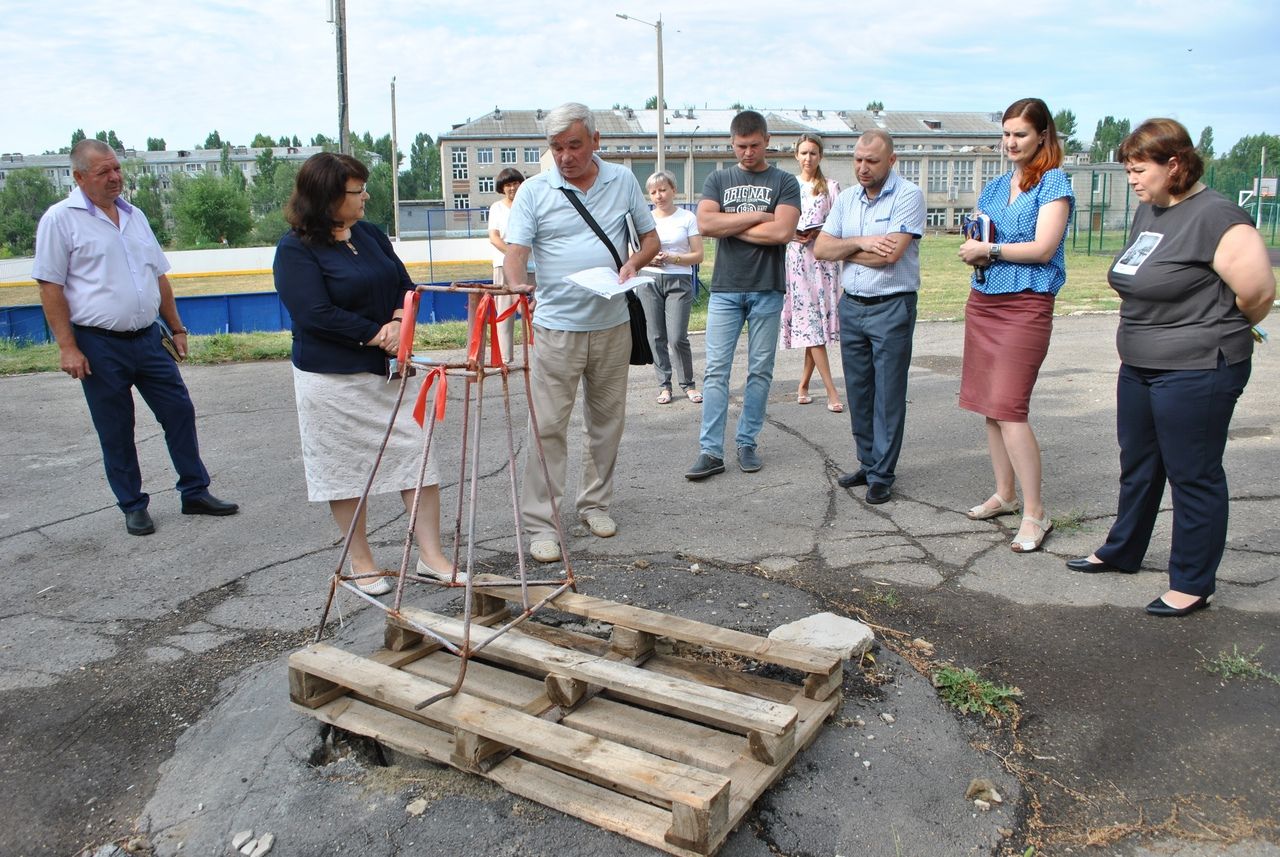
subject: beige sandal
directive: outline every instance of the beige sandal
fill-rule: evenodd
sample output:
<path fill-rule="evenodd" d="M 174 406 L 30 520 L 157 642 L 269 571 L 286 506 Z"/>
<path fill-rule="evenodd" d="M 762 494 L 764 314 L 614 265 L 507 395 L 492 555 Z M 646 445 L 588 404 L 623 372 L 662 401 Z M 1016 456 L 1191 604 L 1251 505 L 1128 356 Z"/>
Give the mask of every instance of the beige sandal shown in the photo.
<path fill-rule="evenodd" d="M 1040 531 L 1038 537 L 1029 540 L 1016 538 L 1009 545 L 1014 552 L 1023 553 L 1033 552 L 1039 550 L 1048 534 L 1052 531 L 1053 527 L 1050 517 L 1046 514 L 1043 519 L 1038 519 L 1028 516 L 1023 517 L 1022 522 L 1034 524 Z"/>
<path fill-rule="evenodd" d="M 993 494 L 987 501 L 968 510 L 967 517 L 972 520 L 986 520 L 1004 515 L 1018 513 L 1021 507 L 1015 495 L 1013 500 L 1006 501 L 997 494 Z M 998 505 L 994 508 L 987 505 L 992 500 L 996 500 Z"/>

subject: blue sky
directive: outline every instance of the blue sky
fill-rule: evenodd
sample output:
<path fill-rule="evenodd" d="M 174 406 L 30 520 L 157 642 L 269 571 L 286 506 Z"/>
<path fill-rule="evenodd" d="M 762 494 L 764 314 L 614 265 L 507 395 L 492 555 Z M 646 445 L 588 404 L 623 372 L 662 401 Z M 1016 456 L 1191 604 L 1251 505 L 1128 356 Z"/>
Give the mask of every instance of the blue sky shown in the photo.
<path fill-rule="evenodd" d="M 615 11 L 664 22 L 667 103 L 671 106 L 726 107 L 736 100 L 762 108 L 860 109 L 874 99 L 890 110 L 999 110 L 1028 94 L 1044 98 L 1053 110 L 1073 109 L 1085 142 L 1104 114 L 1139 121 L 1152 115 L 1173 115 L 1197 134 L 1211 124 L 1220 154 L 1245 133 L 1280 133 L 1280 84 L 1273 44 L 1280 27 L 1280 5 L 1271 0 L 1151 0 L 1054 2 L 878 4 L 876 15 L 859 14 L 864 4 L 814 2 L 793 7 L 754 0 L 712 0 L 672 5 L 634 0 L 453 3 L 412 0 L 348 0 L 351 127 L 379 136 L 390 131 L 390 80 L 396 76 L 401 149 L 420 130 L 434 135 L 495 108 L 547 108 L 571 99 L 602 108 L 619 101 L 638 108 L 656 91 L 655 32 L 642 24 L 616 19 Z M 127 145 L 143 148 L 147 136 L 163 136 L 172 148 L 195 146 L 214 128 L 233 143 L 247 144 L 255 133 L 336 136 L 335 53 L 327 0 L 116 0 L 112 2 L 6 0 L 1 16 L 6 99 L 0 151 L 34 153 L 66 145 L 73 130 L 114 129 Z"/>

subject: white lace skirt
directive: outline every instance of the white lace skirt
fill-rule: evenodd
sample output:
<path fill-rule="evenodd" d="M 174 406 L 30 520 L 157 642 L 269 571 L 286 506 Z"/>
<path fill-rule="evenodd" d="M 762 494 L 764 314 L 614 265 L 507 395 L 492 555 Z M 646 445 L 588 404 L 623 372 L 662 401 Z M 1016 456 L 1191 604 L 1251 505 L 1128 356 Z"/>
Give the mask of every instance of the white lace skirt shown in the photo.
<path fill-rule="evenodd" d="M 293 371 L 300 436 L 308 496 L 310 501 L 325 501 L 360 497 L 367 481 L 389 420 L 399 387 L 398 379 L 389 384 L 385 378 L 370 373 L 325 374 L 302 371 L 295 366 Z M 426 432 L 414 421 L 411 413 L 422 375 L 411 379 L 371 491 L 372 495 L 416 488 Z M 423 485 L 439 484 L 433 451 L 421 481 Z M 438 430 L 432 446 L 442 438 Z"/>

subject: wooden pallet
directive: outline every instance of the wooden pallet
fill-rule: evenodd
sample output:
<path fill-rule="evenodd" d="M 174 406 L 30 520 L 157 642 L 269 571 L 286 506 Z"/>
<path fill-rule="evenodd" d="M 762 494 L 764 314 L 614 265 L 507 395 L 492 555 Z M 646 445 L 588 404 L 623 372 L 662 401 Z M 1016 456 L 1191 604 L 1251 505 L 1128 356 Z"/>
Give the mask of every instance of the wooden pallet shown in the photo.
<path fill-rule="evenodd" d="M 295 708 L 339 728 L 371 737 L 397 750 L 484 776 L 507 790 L 675 855 L 713 855 L 762 793 L 779 778 L 839 705 L 842 662 L 830 653 L 570 592 L 552 602 L 556 610 L 613 625 L 610 641 L 529 621 L 494 640 L 471 661 L 461 692 L 417 712 L 415 705 L 454 684 L 460 660 L 389 616 L 384 649 L 362 658 L 320 642 L 290 656 L 290 694 Z M 659 653 L 674 642 L 788 668 L 802 674 L 798 683 L 760 677 L 703 661 Z M 494 633 L 486 625 L 504 621 L 519 587 L 487 588 L 473 597 L 472 645 Z M 459 644 L 463 631 L 462 621 L 406 606 L 400 615 Z M 530 587 L 531 604 L 551 591 Z"/>

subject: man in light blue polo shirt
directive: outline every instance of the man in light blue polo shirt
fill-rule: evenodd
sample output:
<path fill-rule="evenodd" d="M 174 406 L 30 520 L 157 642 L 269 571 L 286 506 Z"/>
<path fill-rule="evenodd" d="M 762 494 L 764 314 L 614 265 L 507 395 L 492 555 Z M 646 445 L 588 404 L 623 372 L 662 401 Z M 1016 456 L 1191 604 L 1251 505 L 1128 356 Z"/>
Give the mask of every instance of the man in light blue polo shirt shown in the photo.
<path fill-rule="evenodd" d="M 925 199 L 919 187 L 901 178 L 892 168 L 896 162 L 892 138 L 880 129 L 864 132 L 854 149 L 855 172 L 860 188 L 839 195 L 813 248 L 817 258 L 844 262 L 841 279 L 844 293 L 839 312 L 842 361 L 859 469 L 839 476 L 840 487 L 867 485 L 866 500 L 870 505 L 888 502 L 905 431 L 906 395 L 920 277 L 918 239 L 922 237 L 925 223 Z"/>
<path fill-rule="evenodd" d="M 631 278 L 659 252 L 659 239 L 644 194 L 630 169 L 603 161 L 594 154 L 600 144 L 592 112 L 582 104 L 568 103 L 546 114 L 545 129 L 555 166 L 523 183 L 515 198 L 507 225 L 504 273 L 509 289 L 527 291 L 527 263 L 532 253 L 537 273 L 531 375 L 531 404 L 537 416 L 537 436 L 530 421 L 530 444 L 521 493 L 522 516 L 533 558 L 541 562 L 554 562 L 562 558 L 556 514 L 562 498 L 567 467 L 567 429 L 579 385 L 583 391 L 584 442 L 575 511 L 597 537 L 614 536 L 617 526 L 608 513 L 613 496 L 613 474 L 624 423 L 631 340 L 627 303 L 623 296 L 607 299 L 565 281 L 566 276 L 592 267 L 616 267 L 612 253 L 565 195 L 571 192 L 581 201 L 624 258 L 618 282 Z M 639 236 L 639 249 L 626 258 L 628 214 Z M 549 483 L 532 448 L 539 442 L 546 461 Z"/>

